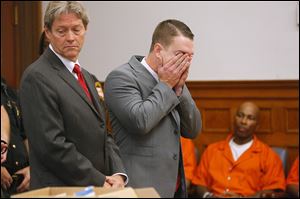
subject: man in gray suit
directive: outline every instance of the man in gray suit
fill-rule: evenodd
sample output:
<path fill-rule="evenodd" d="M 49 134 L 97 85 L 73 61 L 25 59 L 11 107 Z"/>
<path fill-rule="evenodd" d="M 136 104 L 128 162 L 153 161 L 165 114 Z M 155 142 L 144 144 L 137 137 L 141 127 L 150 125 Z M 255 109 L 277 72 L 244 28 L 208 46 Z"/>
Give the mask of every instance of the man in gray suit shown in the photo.
<path fill-rule="evenodd" d="M 147 57 L 137 56 L 133 56 L 129 62 L 112 71 L 108 76 L 105 82 L 105 100 L 109 109 L 113 135 L 120 149 L 121 157 L 125 165 L 126 170 L 130 179 L 129 186 L 136 187 L 154 187 L 162 197 L 186 197 L 185 177 L 182 162 L 180 139 L 180 135 L 187 138 L 195 138 L 199 132 L 201 127 L 201 120 L 200 113 L 195 104 L 185 84 L 194 51 L 193 46 L 193 34 L 187 25 L 177 20 L 167 20 L 160 23 L 156 28 L 153 35 L 150 52 Z"/>
<path fill-rule="evenodd" d="M 22 79 L 20 93 L 25 129 L 29 140 L 31 173 L 31 188 L 34 189 L 49 186 L 86 186 L 91 185 L 109 187 L 124 187 L 127 179 L 123 165 L 119 155 L 119 151 L 112 138 L 107 132 L 106 128 L 104 107 L 99 102 L 97 93 L 90 73 L 80 66 L 78 59 L 79 53 L 83 45 L 87 26 L 89 21 L 85 9 L 80 3 L 67 1 L 59 2 L 55 1 L 49 3 L 45 13 L 44 22 L 45 33 L 50 44 L 40 58 L 28 67 L 24 73 Z"/>

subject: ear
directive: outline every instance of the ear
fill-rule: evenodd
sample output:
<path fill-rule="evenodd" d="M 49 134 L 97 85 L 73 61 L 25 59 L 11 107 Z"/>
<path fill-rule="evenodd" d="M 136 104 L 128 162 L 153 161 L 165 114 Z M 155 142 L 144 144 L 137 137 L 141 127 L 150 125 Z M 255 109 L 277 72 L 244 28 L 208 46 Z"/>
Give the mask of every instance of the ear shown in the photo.
<path fill-rule="evenodd" d="M 45 25 L 44 29 L 45 35 L 47 40 L 50 41 L 50 38 L 49 40 L 51 32 Z"/>
<path fill-rule="evenodd" d="M 160 60 L 161 61 L 162 60 L 162 56 L 161 53 L 163 50 L 163 46 L 159 43 L 155 43 L 153 50 L 153 52 L 156 58 Z"/>

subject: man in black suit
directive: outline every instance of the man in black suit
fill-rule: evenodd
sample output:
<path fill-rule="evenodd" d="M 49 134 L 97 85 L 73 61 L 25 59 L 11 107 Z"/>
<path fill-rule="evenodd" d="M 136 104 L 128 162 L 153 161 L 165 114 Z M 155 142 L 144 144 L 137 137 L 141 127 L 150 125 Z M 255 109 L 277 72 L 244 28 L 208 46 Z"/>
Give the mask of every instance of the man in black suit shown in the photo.
<path fill-rule="evenodd" d="M 44 22 L 44 31 L 50 44 L 41 57 L 27 68 L 22 77 L 20 95 L 25 129 L 28 135 L 30 153 L 31 177 L 31 188 L 39 188 L 49 186 L 86 186 L 91 185 L 109 187 L 125 187 L 127 179 L 122 162 L 119 156 L 119 151 L 111 136 L 107 134 L 104 108 L 101 104 L 90 73 L 80 66 L 78 59 L 79 53 L 83 45 L 86 31 L 89 20 L 84 8 L 79 2 L 65 1 L 59 2 L 55 1 L 49 3 L 45 13 Z"/>

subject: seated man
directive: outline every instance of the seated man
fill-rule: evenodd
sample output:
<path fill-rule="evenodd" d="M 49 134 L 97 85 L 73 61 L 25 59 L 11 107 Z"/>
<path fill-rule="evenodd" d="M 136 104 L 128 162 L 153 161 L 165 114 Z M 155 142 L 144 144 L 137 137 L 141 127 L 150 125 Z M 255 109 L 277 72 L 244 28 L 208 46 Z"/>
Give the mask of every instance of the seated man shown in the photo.
<path fill-rule="evenodd" d="M 286 192 L 292 197 L 299 198 L 299 155 L 294 162 L 292 167 L 287 178 L 287 180 L 286 184 L 287 184 L 286 188 Z"/>
<path fill-rule="evenodd" d="M 279 157 L 270 147 L 258 140 L 254 133 L 258 125 L 259 117 L 259 109 L 253 102 L 246 102 L 241 104 L 236 113 L 234 127 L 234 132 L 228 136 L 226 140 L 209 145 L 202 155 L 200 163 L 197 168 L 192 183 L 198 185 L 197 189 L 199 194 L 204 198 L 215 197 L 276 197 L 283 193 L 285 189 L 285 180 L 283 168 Z"/>
<path fill-rule="evenodd" d="M 191 181 L 194 175 L 194 172 L 196 168 L 197 164 L 197 162 L 195 152 L 195 148 L 194 144 L 192 140 L 187 138 L 182 137 L 180 138 L 182 151 L 183 159 L 183 163 L 185 175 L 186 182 L 186 186 L 189 191 Z"/>

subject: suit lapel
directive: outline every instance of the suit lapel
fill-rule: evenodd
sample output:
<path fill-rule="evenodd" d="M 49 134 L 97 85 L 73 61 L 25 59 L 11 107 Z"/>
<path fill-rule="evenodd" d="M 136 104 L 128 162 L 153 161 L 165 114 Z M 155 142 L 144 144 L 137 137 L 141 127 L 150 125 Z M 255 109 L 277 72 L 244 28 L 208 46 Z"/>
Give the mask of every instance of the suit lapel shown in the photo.
<path fill-rule="evenodd" d="M 105 111 L 101 105 L 100 104 L 99 100 L 99 96 L 95 88 L 95 83 L 92 79 L 88 72 L 87 71 L 83 69 L 82 72 L 87 85 L 89 91 L 91 95 L 92 99 L 94 103 L 94 105 L 97 110 L 97 112 L 102 120 L 103 121 L 104 121 L 105 115 L 104 116 Z"/>
<path fill-rule="evenodd" d="M 97 111 L 94 107 L 92 103 L 89 100 L 84 91 L 80 86 L 77 81 L 67 69 L 66 67 L 61 67 L 61 68 L 58 73 L 59 76 L 75 91 L 90 107 L 96 114 L 99 118 L 100 117 Z"/>
<path fill-rule="evenodd" d="M 94 107 L 92 103 L 90 102 L 83 89 L 81 88 L 76 79 L 68 70 L 61 61 L 54 53 L 50 48 L 47 48 L 43 55 L 43 56 L 47 57 L 46 58 L 53 67 L 54 68 L 58 71 L 58 74 L 67 84 L 68 85 L 86 102 L 99 118 L 101 118 L 98 112 Z M 89 90 L 93 90 L 89 84 Z M 88 77 L 87 76 L 85 73 L 84 78 Z M 94 99 L 94 95 L 93 93 L 93 97 Z"/>

